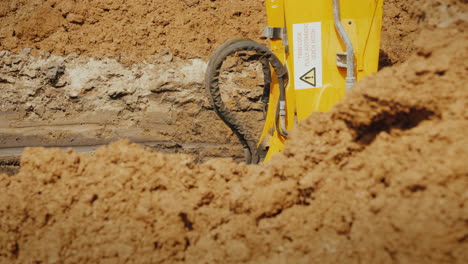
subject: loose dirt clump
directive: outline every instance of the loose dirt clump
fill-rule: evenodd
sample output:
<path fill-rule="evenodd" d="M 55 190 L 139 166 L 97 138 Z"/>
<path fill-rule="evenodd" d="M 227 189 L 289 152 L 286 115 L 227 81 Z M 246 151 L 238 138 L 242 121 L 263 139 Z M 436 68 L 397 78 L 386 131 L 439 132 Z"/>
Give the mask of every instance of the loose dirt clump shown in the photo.
<path fill-rule="evenodd" d="M 226 159 L 216 159 L 197 165 L 191 157 L 184 155 L 166 155 L 150 152 L 128 142 L 119 142 L 100 149 L 93 155 L 36 148 L 28 149 L 22 158 L 22 167 L 18 176 L 0 176 L 0 263 L 56 262 L 82 263 L 86 262 L 175 263 L 273 263 L 282 261 L 298 263 L 466 263 L 468 259 L 468 215 L 467 206 L 468 170 L 467 166 L 468 96 L 467 83 L 468 35 L 465 31 L 467 23 L 459 22 L 449 27 L 425 32 L 416 44 L 417 53 L 405 62 L 385 69 L 361 82 L 330 113 L 314 114 L 294 130 L 285 150 L 268 163 L 257 166 L 238 164 Z"/>
<path fill-rule="evenodd" d="M 460 20 L 468 21 L 468 9 L 465 0 L 422 0 L 412 1 L 390 0 L 384 0 L 384 14 L 383 19 L 380 64 L 381 67 L 403 62 L 418 49 L 415 43 L 421 32 L 425 29 L 445 28 L 455 21 Z"/>

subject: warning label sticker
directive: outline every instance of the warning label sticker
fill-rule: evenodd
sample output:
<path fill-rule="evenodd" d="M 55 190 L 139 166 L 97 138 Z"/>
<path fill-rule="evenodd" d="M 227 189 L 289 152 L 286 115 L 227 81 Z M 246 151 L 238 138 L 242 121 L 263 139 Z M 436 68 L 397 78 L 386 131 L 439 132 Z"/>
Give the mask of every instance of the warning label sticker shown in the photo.
<path fill-rule="evenodd" d="M 294 73 L 295 89 L 300 89 L 317 88 L 322 86 L 322 60 L 321 27 L 321 22 L 314 22 L 312 23 L 293 24 L 294 66 Z"/>
<path fill-rule="evenodd" d="M 311 69 L 313 70 L 308 71 L 307 73 L 300 77 L 300 81 L 301 80 L 315 87 L 316 87 L 316 71 L 315 67 Z"/>

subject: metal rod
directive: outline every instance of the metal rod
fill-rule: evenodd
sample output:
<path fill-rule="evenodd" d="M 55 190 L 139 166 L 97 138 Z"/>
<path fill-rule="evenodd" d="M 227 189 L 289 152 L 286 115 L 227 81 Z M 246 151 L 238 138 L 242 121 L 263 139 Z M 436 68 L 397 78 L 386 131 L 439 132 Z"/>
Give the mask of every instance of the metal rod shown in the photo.
<path fill-rule="evenodd" d="M 354 51 L 352 43 L 343 26 L 341 22 L 340 9 L 339 0 L 333 0 L 334 19 L 334 23 L 340 37 L 344 41 L 346 48 L 347 58 L 347 66 L 346 87 L 346 91 L 353 87 L 356 81 L 354 70 Z"/>

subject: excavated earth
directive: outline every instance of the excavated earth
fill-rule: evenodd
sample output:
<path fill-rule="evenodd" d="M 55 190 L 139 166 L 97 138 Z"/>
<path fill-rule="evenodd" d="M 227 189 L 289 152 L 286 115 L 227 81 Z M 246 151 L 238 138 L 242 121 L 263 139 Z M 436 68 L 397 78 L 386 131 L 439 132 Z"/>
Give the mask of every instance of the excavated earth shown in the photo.
<path fill-rule="evenodd" d="M 263 3 L 256 1 L 233 1 L 226 3 L 211 1 L 133 1 L 129 3 L 122 1 L 16 1 L 0 1 L 0 51 L 0 109 L 0 170 L 12 174 L 17 171 L 20 156 L 25 146 L 72 147 L 77 151 L 94 151 L 97 147 L 122 138 L 128 138 L 158 151 L 189 153 L 201 161 L 211 157 L 233 157 L 240 162 L 244 154 L 236 138 L 212 110 L 204 90 L 203 82 L 208 56 L 216 47 L 229 38 L 243 36 L 258 40 L 265 22 Z M 259 134 L 263 121 L 263 107 L 259 100 L 262 92 L 263 78 L 260 65 L 251 63 L 248 59 L 229 62 L 223 75 L 223 87 L 227 87 L 230 106 L 255 134 Z"/>
<path fill-rule="evenodd" d="M 226 39 L 242 35 L 258 40 L 265 19 L 261 1 L 131 1 L 33 1 L 1 1 L 0 7 L 0 71 L 0 149 L 4 164 L 13 164 L 24 146 L 74 146 L 75 150 L 27 148 L 21 157 L 21 168 L 15 176 L 0 175 L 0 263 L 320 263 L 468 263 L 468 98 L 468 59 L 467 6 L 465 0 L 427 1 L 388 0 L 385 4 L 380 66 L 382 70 L 359 83 L 331 112 L 311 115 L 293 131 L 284 151 L 264 165 L 247 165 L 228 158 L 207 158 L 232 156 L 242 159 L 242 151 L 234 138 L 212 112 L 203 92 L 203 73 L 209 53 Z M 261 125 L 262 108 L 258 101 L 263 83 L 259 66 L 244 58 L 229 62 L 225 70 L 224 85 L 234 88 L 226 95 L 234 99 L 229 105 L 255 130 Z M 127 138 L 140 144 L 121 141 L 97 149 L 94 154 L 83 153 L 119 138 Z M 187 154 L 166 154 L 152 151 L 147 147 L 160 151 L 183 152 Z"/>
<path fill-rule="evenodd" d="M 214 113 L 205 95 L 203 77 L 208 57 L 221 43 L 230 38 L 243 36 L 265 43 L 260 37 L 265 21 L 263 1 L 250 0 L 221 2 L 188 0 L 180 1 L 138 1 L 92 0 L 82 1 L 2 0 L 0 4 L 0 144 L 0 172 L 15 173 L 19 167 L 19 158 L 25 146 L 38 146 L 68 148 L 81 152 L 92 152 L 98 147 L 121 138 L 127 138 L 161 152 L 175 152 L 191 154 L 200 162 L 212 157 L 232 157 L 239 162 L 244 154 L 236 138 Z M 466 15 L 461 1 L 411 1 L 389 0 L 385 2 L 380 67 L 384 67 L 403 62 L 415 51 L 414 41 L 422 29 L 448 25 Z M 263 78 L 259 65 L 245 60 L 230 61 L 223 75 L 222 86 L 228 105 L 247 126 L 253 135 L 258 135 L 263 125 L 263 105 L 259 102 L 263 86 Z"/>

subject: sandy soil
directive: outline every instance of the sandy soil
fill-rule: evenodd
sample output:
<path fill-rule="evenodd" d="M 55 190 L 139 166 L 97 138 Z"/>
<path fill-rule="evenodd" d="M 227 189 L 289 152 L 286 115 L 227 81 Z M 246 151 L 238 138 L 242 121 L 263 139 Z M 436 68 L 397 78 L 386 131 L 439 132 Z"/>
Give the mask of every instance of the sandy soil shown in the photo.
<path fill-rule="evenodd" d="M 330 113 L 313 115 L 294 130 L 285 150 L 265 165 L 249 166 L 226 159 L 212 159 L 200 164 L 198 156 L 155 153 L 124 140 L 99 149 L 94 155 L 54 149 L 30 148 L 22 155 L 20 172 L 14 176 L 0 175 L 0 260 L 4 263 L 222 263 L 468 263 L 468 169 L 467 165 L 468 92 L 466 88 L 468 64 L 467 4 L 463 1 L 405 1 L 387 0 L 385 7 L 381 65 L 385 69 L 361 82 Z M 154 141 L 228 145 L 221 153 L 230 155 L 233 137 L 218 131 L 227 131 L 206 106 L 198 71 L 205 62 L 204 50 L 194 55 L 177 46 L 177 37 L 171 38 L 173 50 L 147 53 L 125 46 L 132 58 L 146 58 L 140 63 L 117 56 L 101 42 L 68 42 L 71 51 L 51 48 L 54 40 L 80 35 L 80 40 L 92 39 L 94 30 L 120 16 L 119 21 L 141 16 L 129 16 L 138 6 L 121 4 L 117 1 L 88 1 L 92 7 L 85 13 L 63 10 L 79 10 L 74 1 L 2 1 L 0 16 L 2 25 L 1 48 L 14 52 L 1 54 L 1 125 L 3 143 L 26 142 L 43 132 L 44 143 L 77 140 L 70 132 L 85 134 L 84 141 L 93 140 L 98 134 L 109 140 L 116 130 L 128 137 Z M 238 83 L 237 93 L 253 97 L 234 105 L 242 114 L 261 113 L 253 100 L 258 95 L 241 90 L 246 82 L 261 88 L 257 67 L 253 65 L 246 71 L 228 71 L 227 85 Z M 61 13 L 43 25 L 48 29 L 31 39 L 20 34 L 8 35 L 10 28 L 27 28 L 26 16 L 33 9 Z M 212 7 L 232 11 L 237 1 L 225 5 L 218 1 L 179 1 L 176 5 L 152 1 L 145 12 L 156 6 L 177 10 L 191 10 L 201 15 L 199 8 L 210 10 L 207 15 L 219 14 Z M 238 1 L 258 8 L 258 13 L 250 14 L 248 37 L 263 21 L 261 6 L 255 1 Z M 50 131 L 45 123 L 65 127 L 62 132 Z M 101 8 L 102 19 L 92 20 L 95 8 Z M 134 39 L 141 37 L 139 30 L 128 30 Z M 81 48 L 80 58 L 67 53 Z M 242 10 L 240 16 L 234 15 L 232 25 L 246 13 Z M 131 19 L 133 28 L 141 25 L 138 19 Z M 40 49 L 16 55 L 28 47 Z M 79 72 L 89 72 L 83 78 L 74 78 Z M 88 109 L 100 110 L 94 117 Z M 231 38 L 223 32 L 218 38 Z M 175 20 L 166 26 L 178 26 Z M 202 132 L 210 134 L 209 140 Z"/>
<path fill-rule="evenodd" d="M 172 156 L 149 152 L 126 142 L 116 143 L 101 149 L 93 156 L 55 150 L 30 149 L 22 156 L 22 168 L 18 176 L 1 178 L 0 210 L 3 224 L 0 235 L 3 246 L 0 256 L 7 262 L 106 262 L 123 261 L 137 263 L 167 262 L 208 263 L 225 262 L 270 263 L 286 260 L 296 263 L 307 263 L 318 259 L 324 263 L 465 263 L 468 259 L 467 227 L 468 215 L 467 206 L 468 170 L 467 166 L 468 90 L 463 88 L 467 78 L 468 34 L 463 33 L 466 23 L 457 27 L 429 32 L 434 41 L 421 47 L 418 54 L 401 65 L 386 69 L 362 82 L 330 113 L 313 115 L 295 131 L 286 149 L 269 163 L 261 166 L 247 166 L 227 160 L 212 160 L 203 164 L 195 164 L 189 156 Z"/>
<path fill-rule="evenodd" d="M 112 1 L 1 1 L 0 6 L 0 49 L 6 49 L 0 52 L 0 87 L 3 92 L 0 96 L 0 143 L 9 149 L 6 157 L 0 155 L 0 170 L 11 172 L 11 164 L 18 164 L 18 158 L 24 146 L 73 146 L 77 151 L 88 150 L 120 138 L 129 138 L 133 141 L 142 143 L 158 151 L 191 153 L 200 161 L 212 157 L 233 157 L 237 160 L 243 160 L 243 152 L 232 135 L 212 112 L 203 91 L 202 76 L 208 54 L 225 39 L 237 36 L 246 36 L 258 40 L 265 19 L 261 1 L 235 1 L 228 3 L 214 1 L 144 2 L 127 3 Z M 412 2 L 388 0 L 385 4 L 380 67 L 384 67 L 403 62 L 414 50 L 414 40 L 422 29 L 444 25 L 462 16 L 460 5 L 452 1 L 425 2 L 421 5 Z M 252 134 L 259 134 L 263 121 L 262 106 L 257 99 L 262 87 L 262 78 L 255 66 L 241 67 L 233 65 L 225 76 L 225 86 L 232 103 L 232 108 L 250 129 Z M 226 22 L 221 29 L 218 23 L 205 22 L 222 14 Z M 152 47 L 146 48 L 129 43 L 130 39 Z M 192 45 L 180 45 L 182 36 L 186 37 Z M 207 47 L 202 43 L 206 34 L 212 43 Z M 183 20 L 188 23 L 181 27 L 176 20 Z M 248 31 L 236 29 L 246 25 Z M 11 162 L 12 156 L 16 156 L 16 161 Z M 163 25 L 154 28 L 154 23 Z M 200 22 L 204 26 L 196 27 Z"/>
<path fill-rule="evenodd" d="M 121 138 L 128 138 L 162 152 L 180 152 L 192 154 L 200 161 L 212 157 L 232 157 L 241 162 L 244 154 L 237 140 L 212 111 L 203 87 L 203 77 L 207 59 L 215 47 L 230 37 L 246 36 L 261 41 L 260 36 L 265 18 L 262 3 L 257 1 L 234 1 L 227 3 L 212 1 L 179 1 L 175 2 L 159 1 L 133 1 L 129 3 L 114 1 L 1 1 L 0 6 L 0 49 L 6 49 L 0 52 L 0 89 L 4 92 L 0 96 L 0 144 L 9 148 L 4 155 L 20 155 L 23 146 L 72 146 L 77 150 L 88 150 Z M 236 62 L 223 74 L 223 86 L 228 92 L 232 108 L 256 135 L 260 132 L 263 121 L 262 105 L 259 101 L 263 83 L 258 65 Z M 0 152 L 0 173 L 3 167 L 10 173 L 11 156 L 4 161 Z M 222 18 L 227 24 L 212 23 Z"/>
<path fill-rule="evenodd" d="M 155 0 L 151 1 L 141 0 L 126 1 L 120 0 L 89 0 L 85 1 L 63 0 L 59 1 L 53 0 L 3 0 L 0 4 L 1 41 L 0 48 L 18 52 L 24 47 L 28 47 L 63 55 L 74 53 L 81 55 L 115 57 L 128 62 L 136 62 L 165 49 L 177 56 L 185 58 L 207 58 L 219 44 L 233 37 L 249 37 L 256 40 L 260 38 L 266 21 L 263 8 L 263 1 L 251 0 L 223 1 L 189 0 L 175 1 Z"/>
<path fill-rule="evenodd" d="M 403 62 L 412 54 L 416 51 L 416 47 L 415 43 L 421 31 L 425 29 L 445 28 L 456 20 L 468 20 L 466 1 L 462 0 L 446 0 L 440 1 L 428 0 L 405 1 L 397 0 L 384 0 L 384 12 L 382 34 L 380 61 L 381 67 Z"/>
<path fill-rule="evenodd" d="M 203 90 L 203 71 L 209 54 L 226 39 L 245 35 L 259 42 L 265 19 L 262 1 L 231 1 L 227 3 L 216 1 L 134 1 L 127 3 L 120 1 L 18 1 L 5 0 L 0 3 L 0 50 L 0 144 L 10 149 L 0 157 L 0 172 L 5 169 L 11 173 L 11 157 L 16 155 L 16 165 L 24 146 L 50 146 L 63 147 L 72 146 L 78 151 L 86 151 L 120 138 L 129 138 L 159 151 L 190 153 L 200 161 L 210 157 L 233 157 L 237 160 L 243 160 L 243 152 L 236 139 L 212 111 Z M 389 0 L 385 2 L 380 68 L 405 61 L 415 50 L 415 39 L 423 29 L 447 26 L 452 21 L 463 18 L 463 5 L 456 1 L 403 1 Z M 263 120 L 262 105 L 258 102 L 263 83 L 257 65 L 231 64 L 224 78 L 232 108 L 254 135 L 261 131 Z M 221 17 L 225 23 L 211 23 Z"/>
<path fill-rule="evenodd" d="M 205 93 L 203 81 L 206 62 L 199 59 L 184 60 L 164 52 L 148 58 L 145 62 L 126 66 L 113 59 L 82 59 L 73 55 L 65 57 L 45 53 L 36 59 L 26 51 L 18 55 L 7 52 L 0 53 L 0 75 L 2 92 L 0 107 L 0 142 L 4 147 L 17 148 L 24 146 L 80 146 L 94 144 L 104 144 L 119 138 L 129 138 L 134 141 L 144 143 L 158 151 L 195 153 L 199 160 L 214 156 L 233 156 L 242 160 L 243 156 L 242 150 L 231 132 L 214 113 Z M 251 128 L 260 131 L 263 115 L 260 99 L 263 82 L 263 76 L 259 65 L 248 63 L 243 67 L 241 61 L 235 60 L 231 68 L 226 70 L 222 80 L 222 87 L 229 91 L 228 96 L 231 108 L 247 121 Z M 194 144 L 198 147 L 194 152 Z"/>
<path fill-rule="evenodd" d="M 64 0 L 60 1 L 52 0 L 3 0 L 0 4 L 0 49 L 19 53 L 25 48 L 31 48 L 34 55 L 44 51 L 64 56 L 74 53 L 88 56 L 112 58 L 129 63 L 139 62 L 152 55 L 167 51 L 181 58 L 201 58 L 206 60 L 218 45 L 231 38 L 238 37 L 248 37 L 262 42 L 262 34 L 266 21 L 263 5 L 264 1 L 250 0 L 222 1 L 193 0 L 173 1 L 156 0 L 150 1 L 137 0 L 129 2 L 112 0 L 88 0 L 84 1 Z M 446 26 L 459 19 L 466 18 L 466 9 L 464 0 L 420 1 L 385 0 L 382 40 L 382 52 L 384 59 L 388 59 L 387 63 L 403 62 L 415 49 L 414 42 L 421 29 L 429 27 Z"/>

